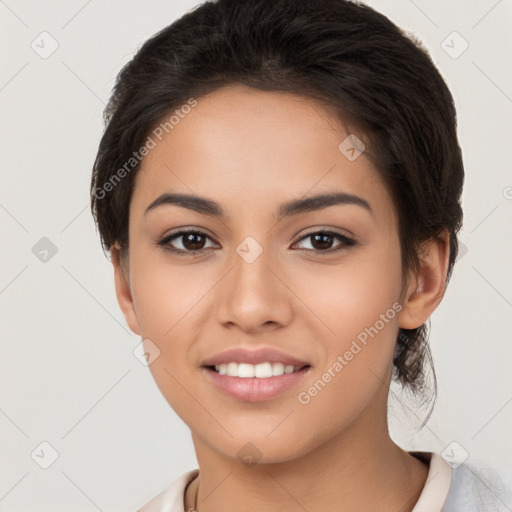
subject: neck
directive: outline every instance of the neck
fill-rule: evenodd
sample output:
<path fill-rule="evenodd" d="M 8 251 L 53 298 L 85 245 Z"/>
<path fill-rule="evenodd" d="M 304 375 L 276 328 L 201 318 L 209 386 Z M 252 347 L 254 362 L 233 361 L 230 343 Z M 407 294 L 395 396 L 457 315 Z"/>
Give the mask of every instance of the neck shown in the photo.
<path fill-rule="evenodd" d="M 382 512 L 411 512 L 424 486 L 428 472 L 428 467 L 396 445 L 390 438 L 385 417 L 381 422 L 375 422 L 375 414 L 362 415 L 353 425 L 301 457 L 278 463 L 246 465 L 235 459 L 223 456 L 192 434 L 201 474 L 189 487 L 186 496 L 186 510 L 194 506 L 200 512 L 211 512 L 221 510 L 225 512 L 243 511 L 279 510 L 283 512 L 295 512 L 299 509 L 327 512 L 336 511 L 358 512 L 378 510 Z"/>

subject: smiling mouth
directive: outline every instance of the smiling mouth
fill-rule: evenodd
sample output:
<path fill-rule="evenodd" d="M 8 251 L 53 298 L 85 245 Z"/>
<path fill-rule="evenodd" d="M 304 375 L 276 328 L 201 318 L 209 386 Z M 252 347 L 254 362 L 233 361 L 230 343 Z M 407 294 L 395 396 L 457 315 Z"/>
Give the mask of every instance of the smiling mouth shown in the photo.
<path fill-rule="evenodd" d="M 274 377 L 278 377 L 282 375 L 296 373 L 306 370 L 311 366 L 308 364 L 300 366 L 285 365 L 282 363 L 277 363 L 265 362 L 255 365 L 247 363 L 241 363 L 232 362 L 223 364 L 207 366 L 205 368 L 220 375 L 225 375 L 231 377 L 236 377 L 244 379 L 264 379 Z"/>

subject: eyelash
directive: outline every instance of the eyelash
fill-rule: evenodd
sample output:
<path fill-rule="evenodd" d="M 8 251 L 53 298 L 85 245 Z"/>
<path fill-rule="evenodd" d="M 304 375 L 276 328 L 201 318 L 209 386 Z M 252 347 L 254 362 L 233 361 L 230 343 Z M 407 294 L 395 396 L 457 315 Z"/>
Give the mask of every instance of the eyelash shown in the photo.
<path fill-rule="evenodd" d="M 320 229 L 321 230 L 311 232 L 300 238 L 296 243 L 300 242 L 315 235 L 323 235 L 332 236 L 343 242 L 338 247 L 324 250 L 304 249 L 319 254 L 331 254 L 342 250 L 346 250 L 356 245 L 355 240 L 336 232 Z M 169 243 L 173 240 L 188 234 L 197 234 L 205 237 L 211 239 L 206 233 L 198 230 L 184 230 L 165 236 L 156 244 L 166 250 L 178 255 L 193 256 L 205 250 L 201 249 L 194 251 L 185 251 L 171 247 Z"/>

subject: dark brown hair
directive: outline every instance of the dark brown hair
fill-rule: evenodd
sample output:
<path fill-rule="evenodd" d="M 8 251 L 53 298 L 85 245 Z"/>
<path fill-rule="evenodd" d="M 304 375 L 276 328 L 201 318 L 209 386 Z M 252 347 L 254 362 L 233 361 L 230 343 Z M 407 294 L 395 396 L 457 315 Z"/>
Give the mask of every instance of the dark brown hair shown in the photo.
<path fill-rule="evenodd" d="M 342 123 L 351 125 L 365 140 L 366 152 L 389 188 L 397 212 L 403 269 L 418 269 L 420 244 L 448 231 L 450 239 L 449 281 L 458 250 L 457 234 L 463 221 L 460 200 L 464 176 L 462 157 L 456 134 L 456 114 L 452 97 L 443 79 L 420 42 L 397 27 L 388 18 L 363 4 L 344 0 L 220 0 L 203 3 L 147 40 L 120 72 L 104 115 L 106 126 L 94 164 L 91 187 L 92 210 L 106 251 L 116 242 L 127 249 L 129 208 L 135 176 L 140 165 L 139 151 L 156 125 L 193 98 L 198 98 L 227 84 L 239 83 L 263 90 L 279 90 L 313 98 L 335 108 Z M 431 363 L 426 324 L 416 329 L 400 329 L 395 352 L 393 376 L 399 383 L 417 393 L 425 390 L 425 365 Z"/>

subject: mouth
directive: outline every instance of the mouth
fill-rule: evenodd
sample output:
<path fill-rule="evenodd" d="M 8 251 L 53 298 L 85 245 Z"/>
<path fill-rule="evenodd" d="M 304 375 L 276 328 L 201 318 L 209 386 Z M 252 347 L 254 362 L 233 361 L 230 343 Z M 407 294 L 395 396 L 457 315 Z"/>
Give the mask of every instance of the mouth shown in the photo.
<path fill-rule="evenodd" d="M 256 364 L 229 362 L 224 364 L 204 366 L 207 370 L 214 372 L 220 375 L 226 375 L 230 377 L 236 377 L 244 379 L 252 378 L 261 379 L 266 379 L 299 372 L 306 370 L 311 367 L 309 364 L 299 366 L 287 365 L 277 362 L 265 362 Z"/>
<path fill-rule="evenodd" d="M 224 395 L 241 402 L 263 402 L 275 399 L 283 395 L 286 391 L 290 392 L 299 385 L 303 378 L 310 373 L 312 367 L 308 364 L 300 366 L 285 365 L 281 363 L 275 363 L 265 362 L 254 365 L 246 363 L 237 363 L 233 362 L 216 365 L 203 366 L 204 375 L 208 383 Z"/>

